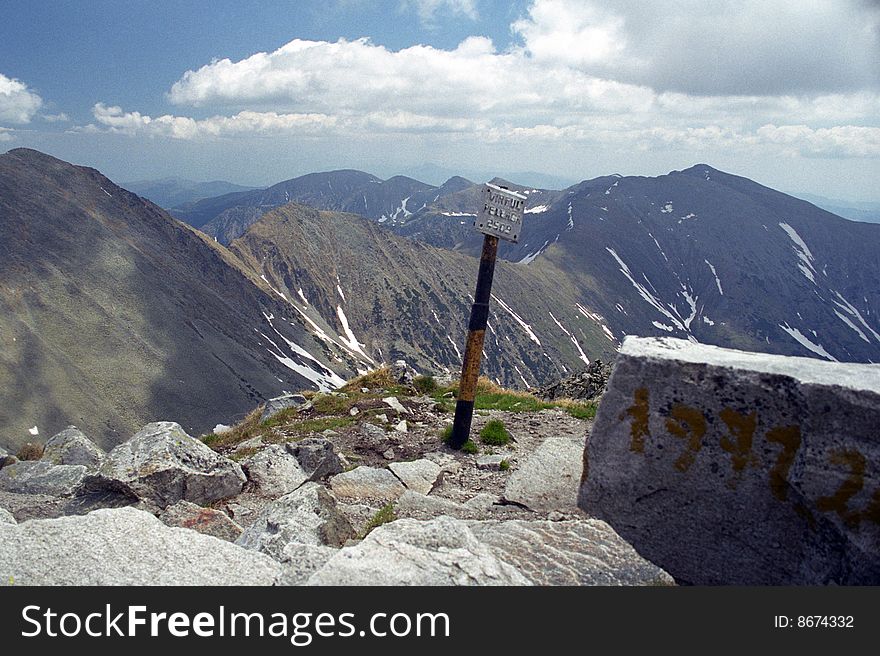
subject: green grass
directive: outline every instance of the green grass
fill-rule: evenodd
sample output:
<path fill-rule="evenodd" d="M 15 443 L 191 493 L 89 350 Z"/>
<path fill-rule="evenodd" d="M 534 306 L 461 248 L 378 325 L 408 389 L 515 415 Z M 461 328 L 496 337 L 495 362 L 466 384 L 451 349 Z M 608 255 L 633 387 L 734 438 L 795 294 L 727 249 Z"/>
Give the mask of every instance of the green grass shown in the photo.
<path fill-rule="evenodd" d="M 440 431 L 440 435 L 441 439 L 444 443 L 448 443 L 451 438 L 453 429 L 453 424 L 448 424 Z"/>
<path fill-rule="evenodd" d="M 560 407 L 574 417 L 578 419 L 594 419 L 597 411 L 597 405 L 592 402 L 583 403 L 575 401 L 563 400 L 556 405 Z"/>
<path fill-rule="evenodd" d="M 297 408 L 291 407 L 282 410 L 272 415 L 265 420 L 261 422 L 260 426 L 264 428 L 272 428 L 290 423 L 292 422 L 299 412 Z"/>
<path fill-rule="evenodd" d="M 382 525 L 395 520 L 396 516 L 394 512 L 392 503 L 387 503 L 373 515 L 362 532 L 359 536 L 360 540 L 364 538 L 374 529 Z"/>
<path fill-rule="evenodd" d="M 340 395 L 326 394 L 317 394 L 312 400 L 313 408 L 316 412 L 326 415 L 338 415 L 347 413 L 353 404 L 353 400 Z"/>
<path fill-rule="evenodd" d="M 433 376 L 427 375 L 419 375 L 414 378 L 413 384 L 417 392 L 421 394 L 430 395 L 435 393 L 439 390 L 439 386 Z"/>
<path fill-rule="evenodd" d="M 479 452 L 479 449 L 472 439 L 468 439 L 462 446 L 460 450 L 464 453 L 471 454 L 475 454 Z M 451 438 L 453 430 L 453 424 L 449 424 L 440 431 L 441 440 L 445 443 L 448 443 Z"/>
<path fill-rule="evenodd" d="M 487 422 L 480 432 L 480 438 L 483 443 L 494 446 L 503 446 L 509 443 L 511 439 L 510 435 L 505 427 L 503 422 L 497 419 L 494 419 Z"/>
<path fill-rule="evenodd" d="M 499 469 L 502 471 L 508 471 L 511 467 L 510 463 L 508 459 L 503 459 L 499 464 Z"/>
<path fill-rule="evenodd" d="M 472 439 L 469 439 L 462 445 L 461 450 L 462 452 L 468 454 L 475 454 L 479 453 L 479 449 L 477 445 L 473 441 Z"/>

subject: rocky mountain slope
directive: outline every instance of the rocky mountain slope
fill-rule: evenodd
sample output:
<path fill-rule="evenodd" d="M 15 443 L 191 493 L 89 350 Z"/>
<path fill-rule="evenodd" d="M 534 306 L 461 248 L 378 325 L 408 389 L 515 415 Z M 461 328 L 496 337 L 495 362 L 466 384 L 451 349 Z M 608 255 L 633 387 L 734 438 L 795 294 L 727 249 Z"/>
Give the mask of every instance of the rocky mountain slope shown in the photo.
<path fill-rule="evenodd" d="M 318 211 L 294 203 L 269 211 L 229 248 L 256 277 L 262 277 L 302 315 L 312 322 L 315 333 L 344 343 L 362 356 L 363 368 L 404 358 L 423 371 L 459 371 L 478 264 L 473 258 L 402 238 L 357 215 Z M 508 386 L 527 387 L 558 379 L 595 357 L 606 357 L 614 352 L 615 343 L 599 323 L 589 318 L 565 275 L 550 265 L 530 268 L 500 261 L 495 275 L 483 369 L 486 375 Z"/>
<path fill-rule="evenodd" d="M 655 178 L 612 176 L 586 181 L 559 193 L 531 190 L 520 245 L 505 245 L 499 255 L 534 267 L 547 261 L 569 276 L 585 305 L 601 316 L 614 334 L 667 335 L 749 350 L 841 360 L 880 363 L 880 226 L 847 221 L 815 206 L 743 178 L 701 165 Z M 472 217 L 458 216 L 448 208 L 464 191 L 418 213 L 394 230 L 415 239 L 469 253 L 479 253 L 480 239 L 470 228 Z"/>
<path fill-rule="evenodd" d="M 347 351 L 316 339 L 295 310 L 276 296 L 262 280 L 250 277 L 232 255 L 177 221 L 156 206 L 120 188 L 93 169 L 77 167 L 32 150 L 15 149 L 0 157 L 0 336 L 0 443 L 10 448 L 75 422 L 105 446 L 112 446 L 145 422 L 172 413 L 187 430 L 199 433 L 216 424 L 218 410 L 229 420 L 285 389 L 335 385 L 357 365 Z"/>

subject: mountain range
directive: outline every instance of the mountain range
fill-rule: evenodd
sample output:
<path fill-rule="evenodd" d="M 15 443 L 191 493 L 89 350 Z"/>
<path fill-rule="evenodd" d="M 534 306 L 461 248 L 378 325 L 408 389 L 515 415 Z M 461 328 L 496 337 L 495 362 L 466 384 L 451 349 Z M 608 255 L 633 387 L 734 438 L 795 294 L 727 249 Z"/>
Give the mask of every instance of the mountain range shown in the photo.
<path fill-rule="evenodd" d="M 74 166 L 33 150 L 15 149 L 0 157 L 0 341 L 0 386 L 8 391 L 0 401 L 0 443 L 11 447 L 74 422 L 108 447 L 126 438 L 134 428 L 156 419 L 175 419 L 194 435 L 235 420 L 266 398 L 305 387 L 331 389 L 352 374 L 404 357 L 423 372 L 458 371 L 482 238 L 472 226 L 481 186 L 455 176 L 438 187 L 400 176 L 385 180 L 354 170 L 309 174 L 265 189 L 233 192 L 173 208 L 178 220 L 153 203 L 123 189 L 92 169 Z M 521 191 L 528 199 L 520 244 L 502 244 L 493 295 L 482 371 L 502 384 L 525 388 L 550 383 L 596 359 L 610 360 L 624 334 L 667 335 L 750 350 L 850 361 L 880 362 L 880 226 L 848 221 L 808 203 L 704 164 L 654 178 L 604 176 L 560 190 L 529 188 L 496 178 L 495 183 Z"/>
<path fill-rule="evenodd" d="M 166 209 L 183 205 L 207 198 L 230 193 L 248 191 L 255 188 L 235 184 L 224 181 L 215 181 L 199 182 L 172 176 L 159 179 L 136 181 L 124 183 L 125 188 L 149 200 Z"/>

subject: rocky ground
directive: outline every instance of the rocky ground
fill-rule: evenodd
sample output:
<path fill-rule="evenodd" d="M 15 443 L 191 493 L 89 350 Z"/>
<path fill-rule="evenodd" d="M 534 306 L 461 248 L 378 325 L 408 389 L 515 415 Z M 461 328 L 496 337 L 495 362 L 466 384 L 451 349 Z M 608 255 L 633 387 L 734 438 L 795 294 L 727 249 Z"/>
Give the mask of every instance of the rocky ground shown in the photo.
<path fill-rule="evenodd" d="M 555 406 L 524 395 L 499 395 L 501 409 L 478 410 L 473 422 L 474 453 L 450 450 L 440 436 L 452 420 L 452 394 L 437 390 L 418 392 L 405 369 L 385 378 L 367 377 L 331 395 L 290 395 L 274 400 L 237 426 L 195 440 L 172 422 L 152 423 L 106 455 L 74 427 L 50 439 L 40 460 L 4 459 L 0 482 L 0 581 L 16 584 L 478 584 L 672 584 L 670 576 L 642 558 L 605 523 L 588 517 L 576 506 L 584 448 L 592 423 L 581 407 Z M 492 420 L 501 420 L 511 439 L 506 445 L 487 446 L 476 436 Z"/>

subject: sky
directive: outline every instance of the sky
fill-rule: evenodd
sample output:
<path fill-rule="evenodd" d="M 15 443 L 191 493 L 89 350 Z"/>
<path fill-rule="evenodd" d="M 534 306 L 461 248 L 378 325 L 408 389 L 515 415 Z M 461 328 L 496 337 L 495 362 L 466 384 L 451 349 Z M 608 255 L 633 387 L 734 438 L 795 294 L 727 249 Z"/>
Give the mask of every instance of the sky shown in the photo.
<path fill-rule="evenodd" d="M 238 0 L 0 0 L 0 151 L 25 146 L 98 169 L 117 182 L 175 176 L 262 186 L 314 171 L 353 167 L 384 177 L 418 171 L 423 179 L 457 173 L 474 176 L 530 171 L 573 181 L 611 174 L 659 175 L 701 162 L 791 193 L 806 192 L 844 200 L 880 200 L 880 0 L 602 0 L 320 0 L 242 2 Z"/>

